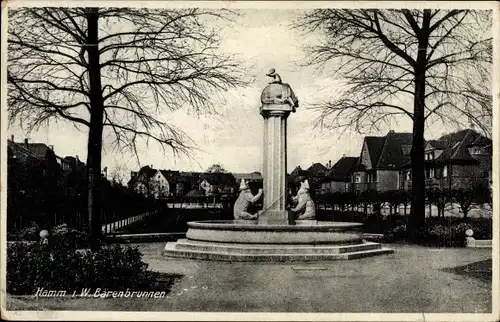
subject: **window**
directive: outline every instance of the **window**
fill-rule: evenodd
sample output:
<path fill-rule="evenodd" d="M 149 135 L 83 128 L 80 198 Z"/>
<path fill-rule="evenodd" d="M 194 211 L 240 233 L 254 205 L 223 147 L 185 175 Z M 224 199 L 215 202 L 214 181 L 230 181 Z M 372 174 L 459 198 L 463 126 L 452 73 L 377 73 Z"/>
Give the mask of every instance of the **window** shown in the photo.
<path fill-rule="evenodd" d="M 346 192 L 349 191 L 349 184 L 347 183 L 345 183 L 345 190 Z"/>
<path fill-rule="evenodd" d="M 429 178 L 435 178 L 435 170 L 434 168 L 430 168 L 429 171 Z"/>
<path fill-rule="evenodd" d="M 442 173 L 443 173 L 442 175 L 443 177 L 447 177 L 448 175 L 448 166 L 444 166 L 446 167 L 443 167 L 443 171 Z"/>
<path fill-rule="evenodd" d="M 411 169 L 410 171 L 409 169 L 406 173 L 406 179 L 407 181 L 411 181 L 412 179 Z"/>
<path fill-rule="evenodd" d="M 402 153 L 405 157 L 406 156 L 410 155 L 411 149 L 411 145 L 402 145 L 401 147 L 402 151 Z"/>
<path fill-rule="evenodd" d="M 360 174 L 356 174 L 355 177 L 355 181 L 356 183 L 360 183 L 361 182 L 361 178 Z"/>
<path fill-rule="evenodd" d="M 476 154 L 474 155 L 480 154 L 482 153 L 481 148 L 477 147 L 475 147 L 470 150 L 472 150 L 472 154 Z"/>

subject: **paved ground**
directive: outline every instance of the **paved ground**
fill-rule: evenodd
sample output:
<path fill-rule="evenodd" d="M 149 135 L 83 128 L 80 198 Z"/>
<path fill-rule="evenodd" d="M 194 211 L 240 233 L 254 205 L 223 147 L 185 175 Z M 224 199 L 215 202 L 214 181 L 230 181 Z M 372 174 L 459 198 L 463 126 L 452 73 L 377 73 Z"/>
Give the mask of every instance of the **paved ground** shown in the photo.
<path fill-rule="evenodd" d="M 465 248 L 447 249 L 433 249 L 416 246 L 398 245 L 387 245 L 395 250 L 395 254 L 349 261 L 281 264 L 233 263 L 167 259 L 160 255 L 165 243 L 138 244 L 152 270 L 185 275 L 175 285 L 173 291 L 167 299 L 51 299 L 15 298 L 8 301 L 8 309 L 65 310 L 192 311 L 296 312 L 402 312 L 449 313 L 453 312 L 476 313 L 491 313 L 491 282 L 485 274 L 480 279 L 471 274 L 455 274 L 453 268 L 491 259 L 491 249 L 470 249 Z"/>

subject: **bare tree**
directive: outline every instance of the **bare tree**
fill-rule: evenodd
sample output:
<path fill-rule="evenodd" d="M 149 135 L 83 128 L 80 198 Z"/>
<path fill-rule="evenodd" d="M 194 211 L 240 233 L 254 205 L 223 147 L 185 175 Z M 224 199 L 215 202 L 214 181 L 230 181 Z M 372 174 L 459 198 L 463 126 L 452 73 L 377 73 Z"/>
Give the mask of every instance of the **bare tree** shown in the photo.
<path fill-rule="evenodd" d="M 424 144 L 425 123 L 439 119 L 455 123 L 459 122 L 461 116 L 476 123 L 487 133 L 491 127 L 491 110 L 490 77 L 492 59 L 491 23 L 492 11 L 446 10 L 336 10 L 322 9 L 309 12 L 298 21 L 298 26 L 308 34 L 320 35 L 319 44 L 310 47 L 309 61 L 305 64 L 332 71 L 332 76 L 345 82 L 336 99 L 320 103 L 313 108 L 319 109 L 318 125 L 334 130 L 352 128 L 361 133 L 379 130 L 379 126 L 407 116 L 413 123 L 413 140 L 411 154 L 413 177 L 410 228 L 412 232 L 425 221 Z"/>
<path fill-rule="evenodd" d="M 125 179 L 126 175 L 126 167 L 123 165 L 118 165 L 114 167 L 114 168 L 110 173 L 110 178 L 112 183 L 117 186 L 124 186 Z"/>
<path fill-rule="evenodd" d="M 227 89 L 241 85 L 239 64 L 232 58 L 217 52 L 219 42 L 216 29 L 207 27 L 206 21 L 229 18 L 228 12 L 196 9 L 183 9 L 177 10 L 137 8 L 24 8 L 10 11 L 8 39 L 8 103 L 9 115 L 12 122 L 18 121 L 30 131 L 60 120 L 72 122 L 76 127 L 88 129 L 88 195 L 89 227 L 94 237 L 99 237 L 101 232 L 99 219 L 102 206 L 100 199 L 100 180 L 103 132 L 114 135 L 114 145 L 120 152 L 127 148 L 136 153 L 139 142 L 147 144 L 154 141 L 164 149 L 170 148 L 173 153 L 189 153 L 194 144 L 181 130 L 169 124 L 166 112 L 182 108 L 188 108 L 198 113 L 214 111 L 213 99 L 219 97 Z"/>

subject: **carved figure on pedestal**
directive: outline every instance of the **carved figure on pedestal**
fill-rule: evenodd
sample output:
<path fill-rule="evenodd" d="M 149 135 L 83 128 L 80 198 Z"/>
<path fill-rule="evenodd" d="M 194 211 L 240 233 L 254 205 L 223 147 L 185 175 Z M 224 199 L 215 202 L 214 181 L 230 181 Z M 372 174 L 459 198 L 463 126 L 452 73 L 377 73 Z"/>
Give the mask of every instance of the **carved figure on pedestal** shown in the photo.
<path fill-rule="evenodd" d="M 253 214 L 249 213 L 248 209 L 250 205 L 256 203 L 261 197 L 263 193 L 263 189 L 259 189 L 258 193 L 254 196 L 252 194 L 248 185 L 243 178 L 240 185 L 240 193 L 235 203 L 234 208 L 234 219 L 240 219 L 253 220 L 258 219 L 259 213 Z"/>
<path fill-rule="evenodd" d="M 288 104 L 286 111 L 295 112 L 299 104 L 298 100 L 294 93 L 289 84 L 283 83 L 281 78 L 279 74 L 278 75 L 273 67 L 266 75 L 272 78 L 272 79 L 263 91 L 261 97 L 261 101 L 266 111 L 266 107 L 272 110 L 274 109 L 273 105 L 277 105 Z M 284 107 L 280 107 L 281 110 Z M 262 108 L 261 111 L 262 114 Z"/>
<path fill-rule="evenodd" d="M 297 202 L 297 206 L 291 209 L 292 212 L 296 213 L 296 220 L 315 220 L 316 216 L 315 215 L 315 205 L 309 193 L 310 186 L 309 185 L 308 180 L 303 181 L 296 197 L 293 197 L 293 200 Z"/>

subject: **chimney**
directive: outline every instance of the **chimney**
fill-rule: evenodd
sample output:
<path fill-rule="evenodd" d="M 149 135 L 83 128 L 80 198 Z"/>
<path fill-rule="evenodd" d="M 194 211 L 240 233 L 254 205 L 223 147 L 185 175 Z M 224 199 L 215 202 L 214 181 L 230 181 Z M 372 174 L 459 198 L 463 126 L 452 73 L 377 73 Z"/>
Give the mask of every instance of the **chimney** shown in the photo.
<path fill-rule="evenodd" d="M 135 178 L 137 176 L 137 172 L 133 171 L 131 171 L 131 178 Z"/>
<path fill-rule="evenodd" d="M 75 156 L 76 160 L 76 161 L 80 161 L 79 158 L 79 156 L 77 155 Z"/>
<path fill-rule="evenodd" d="M 27 147 L 28 144 L 28 140 L 29 142 L 28 138 L 25 138 L 24 142 Z"/>
<path fill-rule="evenodd" d="M 54 150 L 54 146 L 52 145 L 47 146 L 49 147 L 49 149 L 53 151 Z"/>
<path fill-rule="evenodd" d="M 11 142 L 14 142 L 14 135 L 11 135 Z"/>
<path fill-rule="evenodd" d="M 332 162 L 330 159 L 328 163 L 329 164 L 328 168 L 330 169 L 332 166 Z"/>

